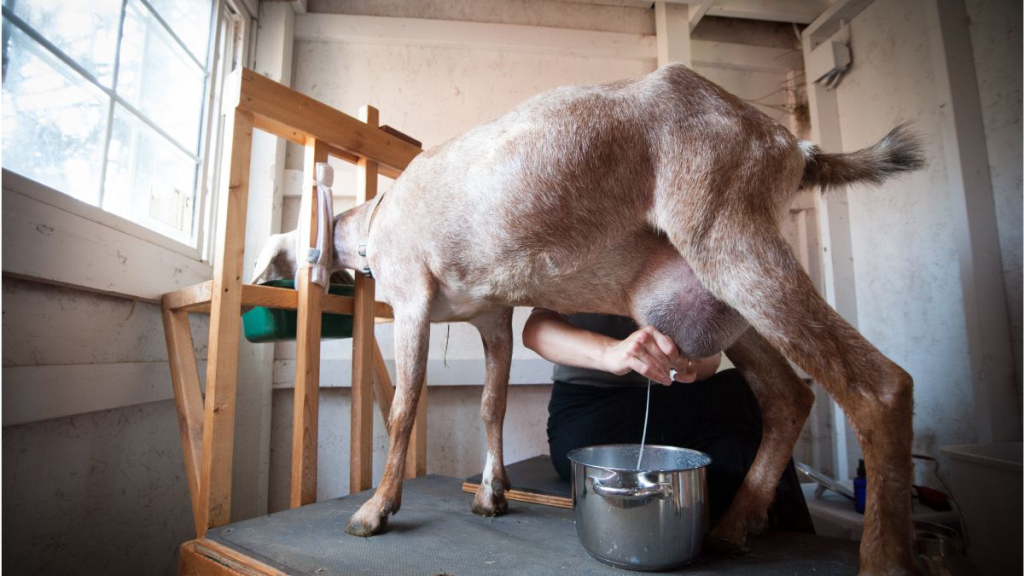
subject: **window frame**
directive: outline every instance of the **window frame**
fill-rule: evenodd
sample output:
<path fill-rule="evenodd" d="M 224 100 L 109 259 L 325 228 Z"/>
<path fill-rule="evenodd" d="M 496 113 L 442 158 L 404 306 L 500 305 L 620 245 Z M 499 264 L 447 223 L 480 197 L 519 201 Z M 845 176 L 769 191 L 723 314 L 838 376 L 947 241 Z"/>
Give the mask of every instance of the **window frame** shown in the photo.
<path fill-rule="evenodd" d="M 222 99 L 225 81 L 232 65 L 250 66 L 253 18 L 245 2 L 237 0 L 214 0 L 199 149 L 193 217 L 192 242 L 188 244 L 11 171 L 3 168 L 4 229 L 3 274 L 156 302 L 161 294 L 212 278 L 217 199 L 222 165 L 221 155 L 224 143 Z M 98 279 L 92 266 L 108 269 L 113 275 L 106 279 Z M 41 233 L 55 228 L 46 222 L 58 222 L 62 229 L 56 234 Z M 40 231 L 40 236 L 24 237 L 33 230 Z M 45 264 L 48 259 L 63 263 L 58 266 Z M 67 238 L 76 238 L 82 242 L 70 242 Z M 125 257 L 133 253 L 140 258 Z"/>

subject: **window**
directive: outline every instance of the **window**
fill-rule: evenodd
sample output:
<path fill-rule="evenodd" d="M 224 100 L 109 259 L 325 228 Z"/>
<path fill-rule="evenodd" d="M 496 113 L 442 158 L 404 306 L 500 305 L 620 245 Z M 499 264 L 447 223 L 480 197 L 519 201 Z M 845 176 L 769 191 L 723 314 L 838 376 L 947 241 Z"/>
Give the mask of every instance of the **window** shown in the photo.
<path fill-rule="evenodd" d="M 212 83 L 214 62 L 233 68 L 236 37 L 223 19 L 224 7 L 214 0 L 91 0 L 87 2 L 56 0 L 3 0 L 3 167 L 195 248 L 201 241 L 205 183 L 210 175 L 206 167 L 211 133 L 216 133 L 216 123 L 210 121 Z"/>

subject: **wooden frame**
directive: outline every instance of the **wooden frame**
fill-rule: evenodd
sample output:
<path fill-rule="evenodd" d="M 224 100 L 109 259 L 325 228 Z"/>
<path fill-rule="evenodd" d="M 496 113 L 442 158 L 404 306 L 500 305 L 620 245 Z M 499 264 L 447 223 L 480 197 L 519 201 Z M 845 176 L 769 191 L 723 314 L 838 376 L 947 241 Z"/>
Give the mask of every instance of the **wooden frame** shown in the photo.
<path fill-rule="evenodd" d="M 372 465 L 372 400 L 375 395 L 386 420 L 395 391 L 373 333 L 374 321 L 394 318 L 388 305 L 374 300 L 373 280 L 357 272 L 354 298 L 325 294 L 310 282 L 310 268 L 299 269 L 295 290 L 244 284 L 242 271 L 252 136 L 254 127 L 305 146 L 306 152 L 304 194 L 316 194 L 315 166 L 332 155 L 360 165 L 360 202 L 374 198 L 378 173 L 395 179 L 421 150 L 417 142 L 393 129 L 378 127 L 376 109 L 365 107 L 360 121 L 247 69 L 237 70 L 227 82 L 224 97 L 225 133 L 232 137 L 225 145 L 225 172 L 221 186 L 213 280 L 162 295 L 161 306 L 196 534 L 201 538 L 183 545 L 181 570 L 185 573 L 207 573 L 203 558 L 212 544 L 201 539 L 208 529 L 230 522 L 232 463 L 240 314 L 249 306 L 265 306 L 298 311 L 296 375 L 290 505 L 296 507 L 316 501 L 317 439 L 321 312 L 353 314 L 352 455 L 351 493 L 370 488 Z M 211 315 L 205 400 L 202 393 L 188 317 L 189 312 Z M 425 416 L 418 412 L 409 460 L 409 475 L 425 474 Z M 300 218 L 310 218 L 316 231 L 316 201 Z M 307 236 L 299 240 L 310 245 L 315 241 Z"/>

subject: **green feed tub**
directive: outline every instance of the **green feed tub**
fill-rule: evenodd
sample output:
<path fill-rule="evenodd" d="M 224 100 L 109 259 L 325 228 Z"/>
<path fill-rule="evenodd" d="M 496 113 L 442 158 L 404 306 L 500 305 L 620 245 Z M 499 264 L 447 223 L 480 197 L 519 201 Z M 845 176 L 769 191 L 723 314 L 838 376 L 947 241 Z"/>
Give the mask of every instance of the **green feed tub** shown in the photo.
<path fill-rule="evenodd" d="M 297 311 L 262 307 L 254 307 L 243 315 L 244 332 L 247 340 L 254 343 L 260 343 L 295 340 L 297 332 Z M 324 313 L 321 322 L 321 339 L 335 339 L 350 338 L 352 334 L 352 315 Z M 329 290 L 331 295 L 354 296 L 354 286 L 341 284 L 331 284 Z M 265 286 L 294 289 L 294 280 L 275 280 L 264 283 Z"/>

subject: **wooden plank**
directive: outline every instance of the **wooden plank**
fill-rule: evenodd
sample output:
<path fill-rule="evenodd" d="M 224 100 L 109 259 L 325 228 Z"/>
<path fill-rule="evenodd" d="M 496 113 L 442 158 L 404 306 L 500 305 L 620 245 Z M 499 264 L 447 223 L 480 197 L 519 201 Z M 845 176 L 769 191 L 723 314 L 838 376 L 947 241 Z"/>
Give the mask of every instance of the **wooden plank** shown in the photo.
<path fill-rule="evenodd" d="M 200 536 L 209 528 L 224 524 L 230 521 L 232 464 L 235 416 L 235 400 L 239 339 L 244 243 L 252 137 L 254 123 L 253 114 L 237 109 L 227 115 L 225 134 L 232 134 L 231 146 L 226 152 L 228 159 L 219 200 L 217 236 L 211 308 L 207 381 L 201 460 L 200 490 L 203 524 Z"/>
<path fill-rule="evenodd" d="M 290 289 L 247 284 L 243 286 L 243 306 L 261 306 L 284 309 L 296 309 L 298 300 L 298 291 Z M 352 314 L 354 309 L 354 297 L 325 294 L 322 298 L 322 309 L 323 313 Z M 373 313 L 375 318 L 393 319 L 393 310 L 386 302 L 373 302 Z"/>
<path fill-rule="evenodd" d="M 673 62 L 680 62 L 688 67 L 692 67 L 692 62 L 688 6 L 656 1 L 654 5 L 655 13 L 657 56 L 657 65 L 661 67 Z"/>
<path fill-rule="evenodd" d="M 717 0 L 712 2 L 706 14 L 708 16 L 804 24 L 811 22 L 829 7 L 829 0 Z"/>
<path fill-rule="evenodd" d="M 484 23 L 439 21 L 435 20 L 325 14 L 310 14 L 296 18 L 296 38 L 321 41 L 390 44 L 448 45 L 463 48 L 558 54 L 577 54 L 592 58 L 606 57 L 655 62 L 658 54 L 656 36 Z M 693 66 L 756 71 L 783 72 L 795 68 L 802 68 L 802 56 L 798 53 L 787 49 L 751 46 L 737 43 L 691 40 L 689 41 Z M 691 2 L 684 25 L 690 30 L 690 17 L 703 5 Z M 670 7 L 673 15 L 687 6 Z M 382 168 L 380 174 L 394 178 Z"/>
<path fill-rule="evenodd" d="M 388 125 L 384 125 L 379 128 L 385 132 L 403 140 L 422 150 L 422 142 Z"/>
<path fill-rule="evenodd" d="M 781 74 L 794 70 L 803 70 L 804 58 L 801 52 L 788 49 L 754 46 L 724 42 L 704 41 L 691 41 L 691 64 L 694 69 L 710 68 Z"/>
<path fill-rule="evenodd" d="M 3 398 L 2 407 L 4 427 L 8 426 L 173 399 L 173 389 L 167 385 L 171 375 L 168 362 L 157 361 L 153 362 L 125 362 L 24 366 L 6 366 L 2 368 Z M 205 360 L 197 361 L 200 370 L 205 370 Z"/>
<path fill-rule="evenodd" d="M 324 104 L 250 70 L 244 68 L 241 78 L 241 97 L 239 107 L 256 115 L 256 127 L 302 145 L 309 139 L 316 139 L 332 146 L 399 171 L 404 170 L 412 160 L 421 150 L 408 142 L 379 130 L 376 123 L 369 125 Z"/>
<path fill-rule="evenodd" d="M 285 576 L 285 573 L 232 549 L 207 539 L 199 539 L 186 542 L 179 548 L 179 575 L 186 576 L 231 576 L 244 575 Z"/>
<path fill-rule="evenodd" d="M 195 528 L 198 534 L 204 530 L 200 501 L 200 457 L 202 446 L 203 416 L 203 402 L 193 340 L 186 311 L 169 309 L 164 306 L 161 310 L 167 346 L 172 384 L 182 446 L 187 483 L 189 490 Z"/>
<path fill-rule="evenodd" d="M 837 0 L 820 13 L 807 27 L 802 33 L 802 37 L 806 40 L 810 39 L 810 49 L 813 49 L 839 31 L 843 21 L 849 22 L 871 4 L 875 0 Z M 808 53 L 806 45 L 804 54 Z"/>
<path fill-rule="evenodd" d="M 247 307 L 258 306 L 292 310 L 297 309 L 298 292 L 293 289 L 249 284 L 243 284 L 242 289 L 242 305 Z M 165 305 L 171 309 L 184 309 L 190 312 L 201 313 L 209 313 L 209 302 L 212 292 L 212 281 L 211 281 L 166 294 L 164 298 Z M 326 294 L 322 300 L 322 309 L 323 313 L 352 314 L 355 299 L 351 297 Z M 376 301 L 374 305 L 374 318 L 388 321 L 393 320 L 393 310 L 387 303 Z"/>
<path fill-rule="evenodd" d="M 458 49 L 477 49 L 616 59 L 650 61 L 655 56 L 654 37 L 649 35 L 521 25 L 388 17 L 329 14 L 308 14 L 295 17 L 295 39 L 300 40 L 378 44 L 399 43 L 404 45 L 443 46 Z"/>
<path fill-rule="evenodd" d="M 324 144 L 327 147 L 329 155 L 346 161 L 352 164 L 358 164 L 359 156 L 338 148 Z M 380 174 L 392 179 L 396 179 L 402 174 L 402 170 L 398 170 L 387 166 L 379 165 L 378 170 Z M 420 146 L 418 142 L 408 137 L 402 138 L 403 134 L 399 133 L 391 135 L 404 139 L 413 143 L 418 147 Z"/>
<path fill-rule="evenodd" d="M 427 385 L 425 380 L 421 393 L 406 459 L 404 478 L 411 478 L 426 475 L 426 457 Z M 394 395 L 394 388 L 392 384 L 386 363 L 380 351 L 379 346 L 374 338 L 372 354 L 374 394 L 384 422 L 388 423 Z"/>
<path fill-rule="evenodd" d="M 699 3 L 690 5 L 688 17 L 689 27 L 691 34 L 693 31 L 706 14 L 711 4 L 711 0 L 701 0 Z"/>
<path fill-rule="evenodd" d="M 404 478 L 412 478 L 427 475 L 427 432 L 426 428 L 427 420 L 428 390 L 425 378 L 417 406 L 417 410 L 410 438 L 409 448 L 407 452 L 404 473 Z"/>
<path fill-rule="evenodd" d="M 375 337 L 374 340 L 372 354 L 374 395 L 381 413 L 382 419 L 385 423 L 386 428 L 389 420 L 390 412 L 395 392 L 386 363 L 383 357 Z"/>
<path fill-rule="evenodd" d="M 563 497 L 540 494 L 512 489 L 505 492 L 506 499 L 511 500 L 544 505 L 566 509 L 573 509 L 572 499 L 567 497 Z M 475 494 L 479 488 L 479 484 L 467 482 L 462 483 L 462 490 L 468 493 Z"/>
<path fill-rule="evenodd" d="M 213 280 L 183 288 L 176 291 L 164 294 L 161 300 L 161 304 L 162 308 L 172 310 L 189 309 L 195 307 L 201 308 L 210 302 L 212 298 Z"/>
<path fill-rule="evenodd" d="M 297 295 L 298 301 L 296 345 L 296 365 L 294 394 L 290 506 L 294 508 L 316 501 L 320 344 L 322 288 L 312 282 L 312 267 L 300 267 L 297 272 Z M 300 227 L 299 246 L 315 248 L 319 226 L 316 178 L 316 163 L 327 163 L 327 151 L 323 145 L 312 139 L 306 142 L 304 168 L 305 188 L 304 192 L 311 201 L 304 203 L 309 213 L 299 214 L 299 218 L 307 219 L 310 225 L 306 228 Z"/>
<path fill-rule="evenodd" d="M 350 494 L 371 488 L 372 483 L 372 409 L 373 405 L 372 386 L 372 361 L 374 338 L 373 308 L 375 288 L 373 279 L 357 271 L 355 275 L 355 298 L 353 314 L 353 367 L 351 399 Z M 376 197 L 378 176 L 377 163 L 364 158 L 358 163 L 357 178 L 357 205 L 368 201 Z M 379 118 L 378 111 L 371 106 L 364 106 L 360 112 L 361 120 L 376 128 Z"/>

